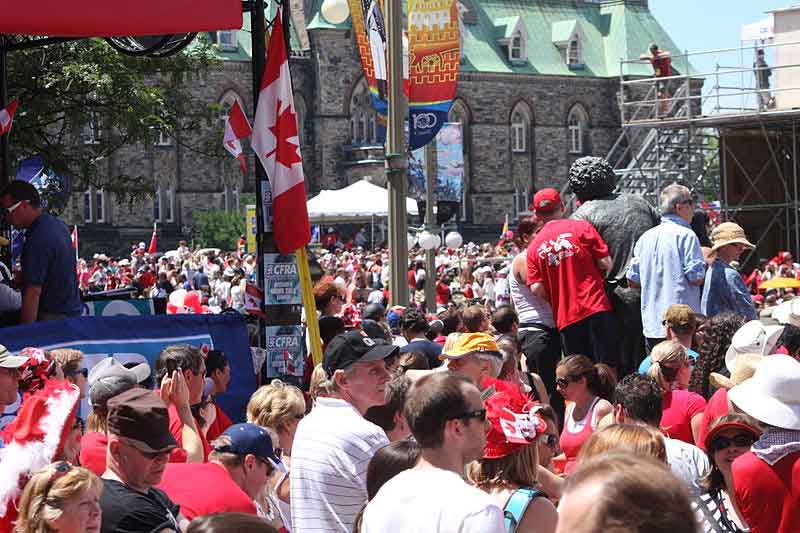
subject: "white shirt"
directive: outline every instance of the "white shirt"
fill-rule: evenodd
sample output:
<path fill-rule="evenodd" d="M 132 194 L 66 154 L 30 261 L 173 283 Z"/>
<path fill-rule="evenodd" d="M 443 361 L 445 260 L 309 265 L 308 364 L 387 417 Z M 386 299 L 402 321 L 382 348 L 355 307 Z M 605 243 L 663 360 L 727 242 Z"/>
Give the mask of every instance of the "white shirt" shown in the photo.
<path fill-rule="evenodd" d="M 710 464 L 707 455 L 697 447 L 681 440 L 669 438 L 664 436 L 665 445 L 667 457 L 671 470 L 675 476 L 682 480 L 693 496 L 698 497 L 706 491 L 699 486 L 699 480 L 706 476 L 710 471 Z"/>
<path fill-rule="evenodd" d="M 344 400 L 333 398 L 317 398 L 317 404 L 308 415 L 299 423 L 292 449 L 292 463 L 290 477 L 292 526 L 291 530 L 295 533 L 318 531 L 329 533 L 336 532 L 350 533 L 353 529 L 355 519 L 367 498 L 366 483 L 366 472 L 369 461 L 377 450 L 389 444 L 388 438 L 382 429 L 363 418 L 353 406 Z"/>
<path fill-rule="evenodd" d="M 504 533 L 505 529 L 502 511 L 487 494 L 469 485 L 457 474 L 447 470 L 435 468 L 405 470 L 384 484 L 366 508 L 363 517 L 361 533 L 409 533 L 414 532 L 437 533 Z"/>

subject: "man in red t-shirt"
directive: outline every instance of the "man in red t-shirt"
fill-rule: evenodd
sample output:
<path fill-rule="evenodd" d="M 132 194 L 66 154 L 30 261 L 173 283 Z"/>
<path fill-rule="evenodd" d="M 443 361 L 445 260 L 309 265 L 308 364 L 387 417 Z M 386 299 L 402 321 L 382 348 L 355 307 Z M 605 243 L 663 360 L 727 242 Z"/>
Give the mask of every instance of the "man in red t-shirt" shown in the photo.
<path fill-rule="evenodd" d="M 264 488 L 271 473 L 276 469 L 285 469 L 276 455 L 268 432 L 255 424 L 243 423 L 231 426 L 214 442 L 208 463 L 183 464 L 171 463 L 166 466 L 161 482 L 157 487 L 164 491 L 174 502 L 180 505 L 181 514 L 189 520 L 199 516 L 225 512 L 239 512 L 257 515 L 254 500 Z"/>
<path fill-rule="evenodd" d="M 605 291 L 603 272 L 607 272 L 612 266 L 609 249 L 594 227 L 588 222 L 563 218 L 564 206 L 557 190 L 548 188 L 538 191 L 534 197 L 533 206 L 536 216 L 545 223 L 528 247 L 527 256 L 528 284 L 535 295 L 549 301 L 562 339 L 562 344 L 567 355 L 581 354 L 615 367 L 617 362 L 618 327 Z"/>
<path fill-rule="evenodd" d="M 656 43 L 651 43 L 649 49 L 649 53 L 640 55 L 640 59 L 647 60 L 652 64 L 655 78 L 667 78 L 673 75 L 671 64 L 671 53 L 668 51 L 660 50 Z M 670 106 L 671 87 L 670 80 L 657 80 L 657 87 L 658 97 L 661 101 L 660 110 L 656 113 L 664 116 L 668 114 Z"/>

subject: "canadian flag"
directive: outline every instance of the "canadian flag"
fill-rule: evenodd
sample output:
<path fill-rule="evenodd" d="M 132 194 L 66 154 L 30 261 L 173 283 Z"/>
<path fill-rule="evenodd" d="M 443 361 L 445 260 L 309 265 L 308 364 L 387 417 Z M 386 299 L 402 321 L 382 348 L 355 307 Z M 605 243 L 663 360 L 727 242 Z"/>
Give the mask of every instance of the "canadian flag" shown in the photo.
<path fill-rule="evenodd" d="M 18 100 L 16 99 L 11 102 L 5 108 L 0 110 L 0 137 L 10 131 L 13 122 L 13 118 L 15 113 L 18 106 Z"/>
<path fill-rule="evenodd" d="M 154 222 L 153 230 L 147 253 L 152 255 L 156 253 L 157 249 L 157 226 Z"/>
<path fill-rule="evenodd" d="M 261 84 L 252 139 L 252 145 L 265 170 L 272 189 L 275 242 L 281 253 L 287 254 L 308 244 L 311 236 L 307 210 L 303 171 L 288 59 L 281 19 L 281 9 L 278 9 L 269 41 L 266 66 Z"/>
<path fill-rule="evenodd" d="M 225 128 L 223 144 L 226 150 L 239 160 L 242 173 L 246 174 L 246 164 L 240 140 L 251 135 L 252 129 L 237 100 L 235 100 L 225 121 Z"/>

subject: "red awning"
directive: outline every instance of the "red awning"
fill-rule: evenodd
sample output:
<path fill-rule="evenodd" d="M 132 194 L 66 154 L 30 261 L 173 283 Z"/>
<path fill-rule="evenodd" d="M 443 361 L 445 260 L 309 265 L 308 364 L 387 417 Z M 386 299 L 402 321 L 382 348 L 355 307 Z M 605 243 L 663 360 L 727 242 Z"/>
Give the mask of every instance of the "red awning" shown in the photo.
<path fill-rule="evenodd" d="M 95 37 L 157 35 L 242 28 L 242 0 L 19 0 L 4 0 L 0 17 L 0 33 L 72 37 Z"/>

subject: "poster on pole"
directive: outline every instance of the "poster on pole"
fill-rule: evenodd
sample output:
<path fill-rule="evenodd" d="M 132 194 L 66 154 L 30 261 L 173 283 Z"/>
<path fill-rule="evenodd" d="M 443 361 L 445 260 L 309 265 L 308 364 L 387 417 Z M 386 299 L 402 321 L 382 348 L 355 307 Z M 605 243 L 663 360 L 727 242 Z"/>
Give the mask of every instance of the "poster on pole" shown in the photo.
<path fill-rule="evenodd" d="M 256 253 L 256 240 L 257 222 L 256 205 L 251 204 L 246 206 L 246 239 L 247 253 L 251 254 Z"/>
<path fill-rule="evenodd" d="M 437 168 L 436 181 L 436 197 L 438 202 L 452 202 L 461 203 L 462 195 L 464 175 L 464 165 L 462 131 L 461 123 L 445 123 L 441 130 L 436 134 L 436 164 Z"/>
<path fill-rule="evenodd" d="M 272 196 L 271 186 L 268 180 L 262 180 L 261 184 L 262 196 L 261 203 L 262 201 L 263 225 L 262 232 L 267 233 L 271 232 L 273 227 Z"/>
<path fill-rule="evenodd" d="M 264 253 L 264 305 L 302 305 L 302 296 L 300 282 L 294 254 L 284 255 L 276 253 Z"/>
<path fill-rule="evenodd" d="M 305 346 L 302 325 L 289 325 L 287 326 L 269 326 L 265 327 L 266 351 L 266 372 L 268 378 L 291 376 L 302 378 L 304 371 L 304 354 Z"/>

